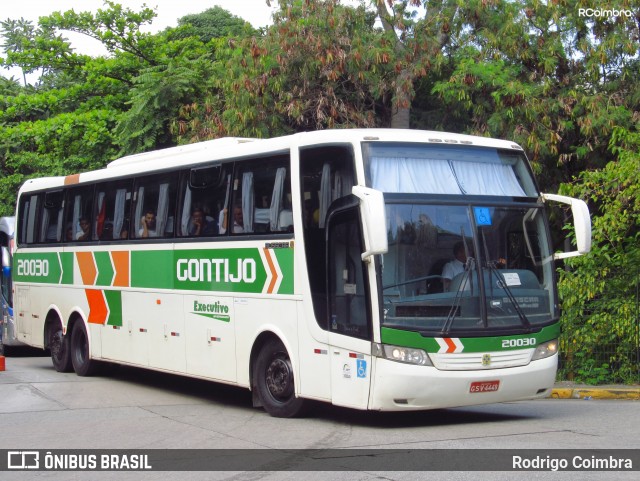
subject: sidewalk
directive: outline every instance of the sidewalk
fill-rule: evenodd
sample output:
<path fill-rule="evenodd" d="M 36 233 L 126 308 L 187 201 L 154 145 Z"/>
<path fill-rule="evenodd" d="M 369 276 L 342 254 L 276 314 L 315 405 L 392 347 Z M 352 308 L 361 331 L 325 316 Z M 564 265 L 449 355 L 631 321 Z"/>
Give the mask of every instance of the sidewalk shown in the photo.
<path fill-rule="evenodd" d="M 619 399 L 640 400 L 640 385 L 627 386 L 619 385 L 597 386 L 589 386 L 565 381 L 557 383 L 552 391 L 550 398 L 561 399 L 582 399 L 586 400 L 595 399 Z"/>

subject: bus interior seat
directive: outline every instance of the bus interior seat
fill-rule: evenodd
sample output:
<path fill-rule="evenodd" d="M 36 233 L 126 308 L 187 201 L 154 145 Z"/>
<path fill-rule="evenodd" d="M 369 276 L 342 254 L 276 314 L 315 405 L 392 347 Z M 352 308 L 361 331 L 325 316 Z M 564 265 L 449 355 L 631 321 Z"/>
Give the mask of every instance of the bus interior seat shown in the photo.
<path fill-rule="evenodd" d="M 278 228 L 279 231 L 290 231 L 293 226 L 293 215 L 291 209 L 284 209 L 279 213 Z"/>
<path fill-rule="evenodd" d="M 427 294 L 443 293 L 444 289 L 443 283 L 441 277 L 434 277 L 426 281 Z M 428 276 L 441 276 L 445 265 L 450 261 L 446 258 L 441 258 L 434 262 L 428 273 Z"/>

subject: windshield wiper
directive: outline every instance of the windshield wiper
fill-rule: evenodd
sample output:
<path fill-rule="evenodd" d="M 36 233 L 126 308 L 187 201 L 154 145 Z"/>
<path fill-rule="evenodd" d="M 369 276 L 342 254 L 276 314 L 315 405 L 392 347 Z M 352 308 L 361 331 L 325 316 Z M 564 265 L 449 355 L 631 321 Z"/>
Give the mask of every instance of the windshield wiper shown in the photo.
<path fill-rule="evenodd" d="M 506 279 L 498 272 L 497 265 L 497 261 L 489 260 L 489 255 L 486 241 L 485 232 L 481 230 L 482 236 L 482 240 L 485 253 L 485 260 L 486 258 L 485 267 L 489 270 L 490 274 L 489 283 L 491 291 L 491 296 L 493 296 L 493 283 L 491 280 L 491 276 L 495 276 L 498 286 L 504 290 L 509 300 L 513 306 L 521 322 L 525 327 L 530 328 L 531 324 L 522 310 L 520 306 L 507 283 Z"/>
<path fill-rule="evenodd" d="M 467 257 L 465 264 L 465 273 L 464 280 L 459 284 L 453 304 L 450 309 L 441 333 L 445 336 L 449 332 L 457 314 L 458 313 L 462 298 L 462 293 L 469 281 L 471 291 L 471 295 L 473 295 L 473 282 L 472 278 L 476 263 L 474 257 Z"/>

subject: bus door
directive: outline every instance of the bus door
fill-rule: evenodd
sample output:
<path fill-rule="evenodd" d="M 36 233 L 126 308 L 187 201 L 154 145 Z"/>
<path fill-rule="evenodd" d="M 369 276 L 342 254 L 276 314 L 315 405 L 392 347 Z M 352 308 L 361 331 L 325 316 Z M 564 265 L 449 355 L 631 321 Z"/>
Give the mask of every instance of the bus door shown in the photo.
<path fill-rule="evenodd" d="M 16 317 L 17 334 L 20 341 L 30 340 L 31 332 L 31 313 L 29 300 L 30 298 L 30 286 L 17 286 L 15 290 L 15 302 L 17 309 L 15 313 Z"/>
<path fill-rule="evenodd" d="M 367 294 L 368 278 L 361 256 L 363 247 L 358 206 L 352 204 L 346 208 L 333 211 L 330 215 L 328 226 L 328 301 L 329 335 L 331 366 L 331 387 L 333 404 L 363 409 L 367 408 L 371 376 L 371 311 L 369 298 Z"/>

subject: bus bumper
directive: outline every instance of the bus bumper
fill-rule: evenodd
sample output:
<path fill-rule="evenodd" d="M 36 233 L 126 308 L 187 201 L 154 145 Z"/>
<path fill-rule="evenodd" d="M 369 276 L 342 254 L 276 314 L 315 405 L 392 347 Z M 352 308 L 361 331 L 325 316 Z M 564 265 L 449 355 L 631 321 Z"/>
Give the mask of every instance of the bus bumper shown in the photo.
<path fill-rule="evenodd" d="M 466 406 L 549 397 L 554 385 L 558 361 L 558 354 L 548 358 L 532 361 L 529 365 L 518 367 L 488 370 L 460 371 L 442 371 L 432 367 L 403 364 L 382 358 L 376 358 L 374 377 L 369 403 L 369 409 L 385 411 L 422 410 Z M 472 392 L 472 383 L 483 382 L 500 381 L 496 391 Z"/>

